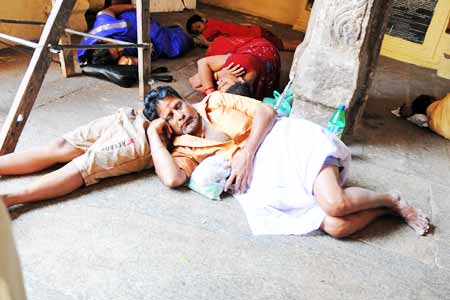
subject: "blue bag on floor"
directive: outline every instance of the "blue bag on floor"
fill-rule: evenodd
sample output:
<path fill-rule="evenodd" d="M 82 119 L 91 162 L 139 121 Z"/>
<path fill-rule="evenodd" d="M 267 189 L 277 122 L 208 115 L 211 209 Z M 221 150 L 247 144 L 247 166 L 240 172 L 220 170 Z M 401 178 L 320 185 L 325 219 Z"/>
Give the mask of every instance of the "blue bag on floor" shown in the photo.
<path fill-rule="evenodd" d="M 175 25 L 171 26 L 162 26 L 158 23 L 152 20 L 151 23 L 151 37 L 154 49 L 157 57 L 164 58 L 173 58 L 181 56 L 186 53 L 194 47 L 194 44 L 192 38 L 186 34 L 184 30 L 179 26 Z"/>

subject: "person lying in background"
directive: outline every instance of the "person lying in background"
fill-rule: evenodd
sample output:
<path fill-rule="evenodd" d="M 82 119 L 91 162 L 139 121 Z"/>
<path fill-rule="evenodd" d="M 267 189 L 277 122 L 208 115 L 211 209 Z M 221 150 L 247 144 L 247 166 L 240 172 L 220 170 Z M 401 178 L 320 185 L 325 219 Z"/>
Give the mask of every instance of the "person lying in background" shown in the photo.
<path fill-rule="evenodd" d="M 137 23 L 135 5 L 131 4 L 120 4 L 111 6 L 103 10 L 98 13 L 92 30 L 88 33 L 104 37 L 111 38 L 122 41 L 133 43 L 137 43 Z M 152 58 L 175 58 L 183 55 L 193 48 L 194 45 L 192 39 L 184 31 L 180 26 L 162 26 L 153 20 L 150 20 L 150 36 L 153 47 Z M 80 64 L 102 64 L 137 65 L 137 49 L 133 48 L 113 48 L 109 49 L 79 49 L 77 54 Z M 86 45 L 91 45 L 101 43 L 105 43 L 95 38 L 86 37 L 82 39 L 81 44 Z"/>
<path fill-rule="evenodd" d="M 282 39 L 263 27 L 256 25 L 242 25 L 210 18 L 206 19 L 198 15 L 193 15 L 187 20 L 186 27 L 187 32 L 196 36 L 194 39 L 197 45 L 204 46 L 208 46 L 217 36 L 243 36 L 257 38 L 265 38 L 273 44 L 280 50 L 295 51 L 296 47 L 300 44 L 301 40 L 292 40 Z"/>
<path fill-rule="evenodd" d="M 189 80 L 193 88 L 203 93 L 208 94 L 216 90 L 251 97 L 260 100 L 267 96 L 271 96 L 274 90 L 278 88 L 279 84 L 281 64 L 279 53 L 275 46 L 264 38 L 240 37 L 226 37 L 222 36 L 215 39 L 210 45 L 204 57 L 197 61 L 198 73 L 191 77 Z"/>
<path fill-rule="evenodd" d="M 428 127 L 432 130 L 446 139 L 450 139 L 450 92 L 445 97 L 439 100 L 431 96 L 427 95 L 422 95 L 418 97 L 411 103 L 406 103 L 401 106 L 399 112 L 400 116 L 408 118 L 416 114 L 421 114 L 426 116 L 427 118 Z"/>

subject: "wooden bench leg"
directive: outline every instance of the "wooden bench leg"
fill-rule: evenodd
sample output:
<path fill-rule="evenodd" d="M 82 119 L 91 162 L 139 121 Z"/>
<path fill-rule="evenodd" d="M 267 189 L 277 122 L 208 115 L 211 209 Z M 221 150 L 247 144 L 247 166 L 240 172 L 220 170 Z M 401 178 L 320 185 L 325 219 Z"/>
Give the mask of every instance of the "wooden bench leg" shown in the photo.
<path fill-rule="evenodd" d="M 47 47 L 50 44 L 56 44 L 63 33 L 66 24 L 74 6 L 76 0 L 58 0 L 53 7 L 42 33 L 37 47 L 34 52 L 27 70 L 22 80 L 14 100 L 11 108 L 0 133 L 0 156 L 12 152 L 13 152 L 30 113 L 50 64 L 52 55 Z"/>
<path fill-rule="evenodd" d="M 138 48 L 138 61 L 139 83 L 139 99 L 143 100 L 146 94 L 150 91 L 151 87 L 148 82 L 150 78 L 151 62 L 151 48 Z M 144 43 L 150 44 L 149 31 L 150 33 L 150 25 L 149 0 L 139 0 L 136 2 L 137 22 L 137 31 L 138 35 L 137 39 L 139 44 Z"/>
<path fill-rule="evenodd" d="M 75 75 L 75 67 L 74 54 L 72 50 L 63 50 L 65 49 L 61 50 L 59 54 L 59 58 L 61 69 L 61 71 L 64 77 L 70 77 L 74 75 Z M 68 45 L 72 44 L 72 36 L 69 34 L 63 34 L 60 39 L 60 44 L 64 44 Z"/>

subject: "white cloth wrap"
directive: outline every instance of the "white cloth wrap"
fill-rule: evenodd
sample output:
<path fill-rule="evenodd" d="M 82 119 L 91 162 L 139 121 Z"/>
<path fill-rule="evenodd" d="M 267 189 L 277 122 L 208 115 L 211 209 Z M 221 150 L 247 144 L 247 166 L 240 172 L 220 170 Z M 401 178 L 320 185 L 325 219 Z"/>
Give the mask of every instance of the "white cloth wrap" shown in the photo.
<path fill-rule="evenodd" d="M 253 178 L 248 193 L 233 195 L 239 201 L 247 216 L 248 222 L 254 235 L 273 234 L 294 234 L 299 235 L 308 233 L 319 228 L 325 216 L 324 212 L 319 206 L 313 194 L 313 185 L 322 167 L 325 160 L 328 156 L 333 156 L 341 160 L 343 168 L 340 174 L 339 182 L 342 186 L 347 176 L 351 153 L 344 143 L 321 127 L 311 122 L 302 119 L 282 118 L 275 125 L 264 141 L 257 153 L 255 160 Z"/>

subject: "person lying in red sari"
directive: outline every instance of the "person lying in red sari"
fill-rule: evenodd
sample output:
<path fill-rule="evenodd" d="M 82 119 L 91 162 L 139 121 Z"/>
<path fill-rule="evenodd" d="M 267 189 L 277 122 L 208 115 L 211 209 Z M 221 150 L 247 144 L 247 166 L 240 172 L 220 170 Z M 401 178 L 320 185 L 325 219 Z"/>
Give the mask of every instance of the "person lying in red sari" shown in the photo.
<path fill-rule="evenodd" d="M 215 39 L 209 47 L 204 57 L 197 61 L 198 69 L 198 73 L 193 76 L 189 79 L 192 87 L 198 91 L 207 94 L 217 90 L 246 96 L 261 100 L 263 98 L 267 96 L 271 96 L 274 90 L 278 88 L 279 83 L 281 63 L 279 54 L 277 48 L 271 43 L 263 38 L 239 37 L 226 37 L 222 36 Z"/>
<path fill-rule="evenodd" d="M 206 19 L 198 15 L 193 15 L 188 20 L 186 24 L 186 28 L 189 33 L 193 35 L 198 35 L 194 38 L 194 42 L 198 45 L 207 46 L 216 38 L 220 36 L 243 36 L 257 38 L 265 38 L 273 44 L 280 50 L 295 51 L 296 47 L 300 44 L 300 40 L 292 40 L 282 39 L 263 27 L 256 25 L 242 25 L 210 18 Z"/>

